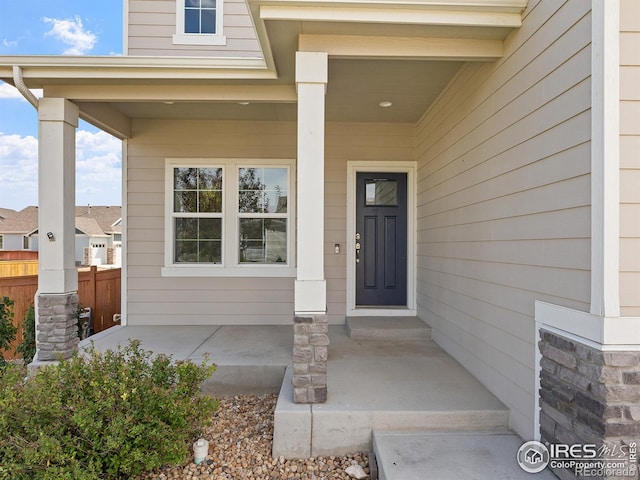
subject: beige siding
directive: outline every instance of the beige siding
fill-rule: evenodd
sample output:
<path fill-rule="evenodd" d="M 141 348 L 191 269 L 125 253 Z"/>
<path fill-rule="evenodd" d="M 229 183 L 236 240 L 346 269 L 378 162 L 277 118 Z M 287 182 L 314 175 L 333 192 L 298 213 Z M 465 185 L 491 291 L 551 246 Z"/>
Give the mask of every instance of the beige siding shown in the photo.
<path fill-rule="evenodd" d="M 506 41 L 504 58 L 493 64 L 468 64 L 459 72 L 416 127 L 416 154 L 418 163 L 418 312 L 433 328 L 434 338 L 511 408 L 511 426 L 525 438 L 533 435 L 535 346 L 534 301 L 540 300 L 588 311 L 590 296 L 590 47 L 591 19 L 588 2 L 558 2 L 554 0 L 530 1 L 521 29 L 513 32 Z"/>
<path fill-rule="evenodd" d="M 234 158 L 296 158 L 296 123 L 134 120 L 134 136 L 128 143 L 127 182 L 128 207 L 127 262 L 128 288 L 127 307 L 129 324 L 290 324 L 293 313 L 293 279 L 251 278 L 172 278 L 160 276 L 164 260 L 164 181 L 165 157 Z M 327 128 L 326 152 L 325 259 L 328 296 L 328 312 L 331 323 L 344 323 L 346 296 L 346 181 L 347 160 L 407 161 L 413 159 L 413 125 L 329 124 Z M 333 253 L 336 242 L 343 246 L 339 255 Z"/>
<path fill-rule="evenodd" d="M 227 39 L 227 44 L 222 46 L 179 45 L 172 42 L 172 37 L 176 32 L 176 0 L 129 0 L 128 55 L 157 56 L 205 56 L 228 57 L 250 57 L 254 58 L 262 56 L 257 38 L 244 0 L 224 0 L 223 32 Z"/>
<path fill-rule="evenodd" d="M 640 80 L 640 3 L 636 0 L 621 0 L 620 25 L 620 135 L 620 200 L 621 204 L 620 227 L 620 289 L 621 315 L 640 317 L 640 154 Z"/>

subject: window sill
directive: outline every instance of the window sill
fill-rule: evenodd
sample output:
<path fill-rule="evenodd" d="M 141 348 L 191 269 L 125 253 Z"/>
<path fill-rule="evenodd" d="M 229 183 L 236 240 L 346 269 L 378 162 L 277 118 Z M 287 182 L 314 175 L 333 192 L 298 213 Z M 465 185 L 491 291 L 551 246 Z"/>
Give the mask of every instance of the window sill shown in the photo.
<path fill-rule="evenodd" d="M 172 43 L 178 45 L 209 45 L 216 46 L 214 45 L 222 46 L 226 45 L 226 36 L 219 34 L 175 34 L 172 38 Z"/>
<path fill-rule="evenodd" d="M 161 277 L 260 277 L 271 278 L 275 277 L 292 278 L 296 278 L 296 269 L 292 267 L 256 266 L 240 266 L 233 268 L 217 266 L 184 265 L 186 266 L 177 266 L 163 267 L 161 270 Z"/>

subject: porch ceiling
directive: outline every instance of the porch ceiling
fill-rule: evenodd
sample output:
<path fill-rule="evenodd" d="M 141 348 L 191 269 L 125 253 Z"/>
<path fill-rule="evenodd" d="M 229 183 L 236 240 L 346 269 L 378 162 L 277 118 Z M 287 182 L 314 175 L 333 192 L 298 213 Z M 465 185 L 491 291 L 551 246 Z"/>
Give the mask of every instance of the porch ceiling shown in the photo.
<path fill-rule="evenodd" d="M 366 59 L 331 59 L 329 65 L 329 78 L 326 100 L 326 117 L 328 121 L 407 122 L 416 122 L 460 67 L 463 62 Z M 115 101 L 111 105 L 125 115 L 132 118 L 262 120 L 296 121 L 297 105 L 292 102 L 251 101 L 247 106 L 234 101 L 175 101 L 169 104 L 158 101 L 133 102 L 129 101 Z M 381 101 L 390 101 L 394 104 L 386 109 L 378 106 Z"/>

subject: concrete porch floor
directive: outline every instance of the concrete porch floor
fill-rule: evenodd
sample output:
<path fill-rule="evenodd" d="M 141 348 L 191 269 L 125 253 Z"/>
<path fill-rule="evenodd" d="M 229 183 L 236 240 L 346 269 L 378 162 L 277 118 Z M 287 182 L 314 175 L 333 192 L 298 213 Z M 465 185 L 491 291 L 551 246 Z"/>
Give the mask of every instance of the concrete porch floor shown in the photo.
<path fill-rule="evenodd" d="M 378 447 L 385 444 L 384 451 L 377 451 L 381 461 L 388 460 L 395 466 L 396 449 L 405 450 L 403 442 L 422 437 L 411 436 L 440 432 L 481 435 L 487 432 L 500 432 L 512 439 L 509 447 L 513 454 L 504 452 L 511 469 L 520 442 L 514 434 L 508 431 L 509 411 L 502 403 L 452 358 L 431 340 L 407 341 L 352 340 L 343 326 L 331 326 L 328 368 L 328 400 L 325 404 L 301 405 L 292 403 L 291 364 L 293 332 L 291 326 L 124 326 L 110 329 L 82 342 L 81 348 L 92 342 L 99 351 L 127 344 L 128 339 L 139 339 L 146 350 L 173 355 L 173 359 L 200 361 L 208 351 L 210 360 L 218 365 L 218 369 L 204 387 L 205 392 L 215 395 L 250 393 L 280 392 L 275 414 L 273 455 L 293 458 L 350 453 L 357 451 L 371 452 L 373 435 L 378 435 Z M 432 457 L 420 447 L 412 450 L 423 452 L 408 462 L 424 468 L 422 461 Z M 387 466 L 387 478 L 405 478 L 406 471 L 395 477 Z M 396 436 L 399 431 L 410 436 Z M 503 478 L 522 478 L 518 475 Z"/>

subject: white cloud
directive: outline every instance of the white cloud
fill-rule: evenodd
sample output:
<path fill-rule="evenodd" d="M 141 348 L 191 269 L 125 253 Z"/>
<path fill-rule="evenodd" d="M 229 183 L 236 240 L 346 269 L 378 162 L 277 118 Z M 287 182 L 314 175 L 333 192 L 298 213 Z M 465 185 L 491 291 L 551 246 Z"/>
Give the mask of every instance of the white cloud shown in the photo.
<path fill-rule="evenodd" d="M 95 205 L 121 205 L 121 142 L 113 137 L 101 131 L 96 133 L 80 130 L 76 134 L 76 205 L 90 204 Z M 20 209 L 28 205 L 37 205 L 38 176 L 37 172 L 38 158 L 38 140 L 32 136 L 11 135 L 0 133 L 0 170 L 2 177 L 0 184 L 0 207 Z"/>
<path fill-rule="evenodd" d="M 2 82 L 0 85 L 0 99 L 20 99 L 26 101 L 20 92 L 13 86 L 7 83 Z M 32 93 L 37 97 L 42 97 L 43 93 L 43 89 L 31 89 Z"/>
<path fill-rule="evenodd" d="M 8 48 L 16 47 L 18 44 L 19 43 L 15 40 L 9 40 L 6 38 L 5 37 L 2 41 L 3 46 L 7 47 Z"/>
<path fill-rule="evenodd" d="M 50 36 L 69 46 L 63 53 L 65 55 L 83 55 L 88 53 L 94 46 L 97 41 L 97 36 L 90 31 L 84 29 L 81 18 L 77 16 L 73 19 L 60 19 L 45 17 L 42 21 L 53 24 L 51 28 L 44 36 Z"/>

